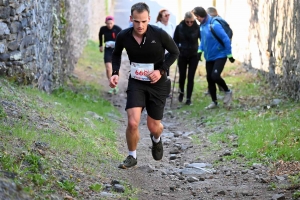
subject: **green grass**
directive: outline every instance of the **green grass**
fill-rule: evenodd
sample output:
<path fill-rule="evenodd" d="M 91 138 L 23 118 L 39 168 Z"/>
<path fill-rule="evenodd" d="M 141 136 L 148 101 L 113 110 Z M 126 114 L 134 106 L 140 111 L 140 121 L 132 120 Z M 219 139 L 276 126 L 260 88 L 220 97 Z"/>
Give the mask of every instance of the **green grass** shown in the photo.
<path fill-rule="evenodd" d="M 203 109 L 211 102 L 210 96 L 204 96 L 203 92 L 207 90 L 207 84 L 205 76 L 205 70 L 204 66 L 198 66 L 198 70 L 195 79 L 195 85 L 192 99 L 194 104 L 191 106 L 183 106 L 178 112 L 188 111 L 190 113 L 189 118 L 196 119 L 200 122 L 205 123 L 205 127 L 212 128 L 217 126 L 226 127 L 224 131 L 212 134 L 208 137 L 215 144 L 213 148 L 220 146 L 217 142 L 224 142 L 231 146 L 232 142 L 227 138 L 231 135 L 238 135 L 237 142 L 238 146 L 229 158 L 237 158 L 241 155 L 254 162 L 257 161 L 276 162 L 277 160 L 292 161 L 300 160 L 300 130 L 299 126 L 300 120 L 300 105 L 295 102 L 289 100 L 282 97 L 278 94 L 274 94 L 264 79 L 259 73 L 255 74 L 250 74 L 241 68 L 229 63 L 224 69 L 223 76 L 226 82 L 234 92 L 234 99 L 232 108 L 228 110 L 222 106 L 218 109 L 210 110 Z M 270 102 L 276 98 L 281 99 L 282 103 L 275 107 L 270 106 Z M 193 143 L 198 143 L 198 138 L 192 138 L 196 141 Z"/>
<path fill-rule="evenodd" d="M 3 78 L 0 78 L 0 94 L 1 100 L 5 102 L 0 105 L 0 171 L 6 172 L 0 173 L 0 177 L 6 176 L 6 173 L 11 176 L 16 184 L 22 186 L 26 192 L 36 199 L 47 199 L 47 194 L 53 194 L 60 191 L 75 197 L 80 195 L 75 189 L 76 185 L 80 183 L 80 179 L 72 178 L 72 171 L 66 168 L 81 170 L 88 175 L 106 177 L 102 172 L 112 161 L 119 161 L 124 157 L 117 151 L 116 130 L 120 114 L 111 103 L 103 99 L 101 92 L 102 89 L 97 82 L 98 77 L 96 75 L 93 79 L 84 81 L 74 79 L 70 79 L 67 84 L 54 90 L 52 94 L 47 94 L 31 87 L 17 86 Z M 76 69 L 82 72 L 88 69 L 94 72 L 94 74 L 103 74 L 105 69 L 103 61 L 103 55 L 100 54 L 96 42 L 89 41 L 79 61 Z M 62 180 L 53 174 L 55 170 L 60 170 L 65 171 L 66 179 Z M 98 191 L 104 189 L 95 182 L 90 182 L 91 188 Z M 36 147 L 36 143 L 45 145 L 45 149 L 42 150 Z"/>

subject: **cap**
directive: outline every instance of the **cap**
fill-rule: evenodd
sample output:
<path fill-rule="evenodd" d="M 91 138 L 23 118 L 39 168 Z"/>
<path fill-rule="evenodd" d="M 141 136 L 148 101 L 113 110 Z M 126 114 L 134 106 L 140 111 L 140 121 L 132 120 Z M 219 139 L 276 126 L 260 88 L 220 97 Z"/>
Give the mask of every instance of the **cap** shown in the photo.
<path fill-rule="evenodd" d="M 105 18 L 105 22 L 107 22 L 109 20 L 113 20 L 114 22 L 114 17 L 112 16 L 108 16 Z"/>

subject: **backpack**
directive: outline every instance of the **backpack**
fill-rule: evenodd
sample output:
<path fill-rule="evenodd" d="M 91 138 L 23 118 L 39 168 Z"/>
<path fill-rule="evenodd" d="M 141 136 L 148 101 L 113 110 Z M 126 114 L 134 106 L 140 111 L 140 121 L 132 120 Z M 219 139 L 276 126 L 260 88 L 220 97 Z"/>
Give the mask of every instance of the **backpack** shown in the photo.
<path fill-rule="evenodd" d="M 223 42 L 216 34 L 213 28 L 212 27 L 213 21 L 215 20 L 219 22 L 228 36 L 231 41 L 233 34 L 233 32 L 229 25 L 223 18 L 219 17 L 213 17 L 210 23 L 210 29 L 213 35 L 222 46 L 225 47 L 224 43 Z"/>

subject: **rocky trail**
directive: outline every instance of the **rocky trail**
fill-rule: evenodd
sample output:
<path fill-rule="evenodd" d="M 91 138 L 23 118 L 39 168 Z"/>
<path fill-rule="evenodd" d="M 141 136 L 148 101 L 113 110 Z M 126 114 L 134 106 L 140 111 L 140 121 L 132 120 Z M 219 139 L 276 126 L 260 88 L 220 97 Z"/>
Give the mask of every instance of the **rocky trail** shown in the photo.
<path fill-rule="evenodd" d="M 221 124 L 210 128 L 206 127 L 205 120 L 207 116 L 203 116 L 199 119 L 187 119 L 188 111 L 178 112 L 178 108 L 182 106 L 178 101 L 175 94 L 173 98 L 172 108 L 170 106 L 171 100 L 168 98 L 163 120 L 164 129 L 162 137 L 164 148 L 164 158 L 160 161 L 154 161 L 151 155 L 151 142 L 146 124 L 146 119 L 147 113 L 143 110 L 140 128 L 140 140 L 138 145 L 137 154 L 138 164 L 136 168 L 126 170 L 117 168 L 118 163 L 112 163 L 113 170 L 107 172 L 112 178 L 121 181 L 126 181 L 132 186 L 138 189 L 138 199 L 159 199 L 163 200 L 176 199 L 199 199 L 207 200 L 216 199 L 220 200 L 241 199 L 277 200 L 284 199 L 292 199 L 288 187 L 282 187 L 286 189 L 273 189 L 269 186 L 272 182 L 281 185 L 288 184 L 287 179 L 287 175 L 274 175 L 271 168 L 260 163 L 256 163 L 248 167 L 242 157 L 238 162 L 237 160 L 227 161 L 223 157 L 231 155 L 232 149 L 223 142 L 213 143 L 207 138 L 213 133 L 221 132 L 225 126 L 230 126 L 228 118 L 228 124 Z M 129 70 L 125 67 L 129 64 L 127 56 L 124 52 L 121 70 L 122 74 L 119 82 L 120 92 L 116 95 L 105 95 L 108 100 L 111 101 L 114 106 L 118 107 L 122 115 L 120 127 L 117 131 L 119 143 L 120 152 L 124 153 L 124 159 L 127 155 L 127 148 L 125 136 L 125 132 L 127 120 L 127 116 L 124 109 L 126 102 L 126 90 L 127 82 L 126 75 Z M 233 145 L 233 147 L 237 145 L 237 136 L 233 134 L 227 138 Z"/>
<path fill-rule="evenodd" d="M 57 160 L 48 172 L 52 176 L 56 177 L 58 181 L 68 180 L 76 182 L 75 190 L 79 195 L 73 195 L 59 188 L 44 198 L 48 199 L 132 199 L 147 200 L 151 199 L 170 200 L 191 200 L 195 199 L 208 200 L 229 200 L 233 199 L 244 200 L 250 199 L 265 200 L 272 200 L 293 199 L 292 195 L 296 188 L 290 184 L 288 175 L 295 171 L 299 173 L 300 167 L 281 162 L 267 166 L 261 163 L 255 163 L 249 166 L 242 155 L 237 159 L 226 159 L 238 145 L 238 136 L 233 134 L 225 139 L 231 142 L 229 147 L 227 142 L 212 142 L 209 138 L 212 134 L 221 133 L 225 127 L 230 126 L 230 116 L 225 114 L 231 110 L 225 110 L 220 115 L 228 118 L 221 124 L 209 125 L 207 120 L 208 116 L 204 114 L 197 118 L 190 118 L 188 109 L 178 102 L 175 93 L 172 106 L 170 108 L 170 100 L 168 98 L 163 120 L 164 130 L 162 136 L 164 148 L 164 158 L 160 161 L 153 160 L 151 153 L 151 142 L 146 125 L 147 111 L 143 111 L 140 126 L 140 139 L 137 151 L 138 165 L 134 168 L 125 170 L 117 168 L 119 162 L 109 158 L 106 163 L 101 163 L 92 157 L 89 164 L 97 173 L 91 173 L 71 163 L 76 163 L 76 154 L 69 152 L 63 155 L 51 149 L 51 145 L 46 142 L 34 141 L 29 150 L 43 156 L 48 160 Z M 39 99 L 37 108 L 30 106 L 31 97 L 24 95 L 21 90 L 9 85 L 6 80 L 1 85 L 2 92 L 15 94 L 16 98 L 12 100 L 1 98 L 1 104 L 8 117 L 2 122 L 12 125 L 23 116 L 27 116 L 28 122 L 35 124 L 40 131 L 59 132 L 62 128 L 59 121 L 39 115 L 36 109 L 39 108 L 56 106 L 56 102 L 50 103 Z M 111 114 L 111 119 L 119 125 L 115 131 L 117 135 L 117 146 L 124 159 L 127 155 L 127 148 L 125 136 L 127 117 L 125 110 L 127 78 L 129 63 L 125 52 L 122 59 L 121 76 L 119 84 L 120 89 L 118 95 L 111 95 L 105 92 L 108 86 L 104 71 L 99 74 L 95 74 L 88 65 L 84 70 L 75 70 L 75 75 L 81 80 L 86 81 L 97 82 L 102 85 L 105 91 L 101 91 L 104 97 L 112 103 L 121 113 L 121 117 L 117 117 Z M 0 171 L 0 199 L 32 199 L 22 191 L 22 186 L 14 183 L 15 174 L 8 171 Z M 25 146 L 23 141 L 12 135 L 13 131 L 9 131 L 0 136 L 9 138 L 15 148 L 9 153 L 18 155 Z M 96 183 L 100 183 L 102 189 L 96 192 L 89 188 Z M 6 145 L 0 141 L 0 150 L 6 152 Z"/>

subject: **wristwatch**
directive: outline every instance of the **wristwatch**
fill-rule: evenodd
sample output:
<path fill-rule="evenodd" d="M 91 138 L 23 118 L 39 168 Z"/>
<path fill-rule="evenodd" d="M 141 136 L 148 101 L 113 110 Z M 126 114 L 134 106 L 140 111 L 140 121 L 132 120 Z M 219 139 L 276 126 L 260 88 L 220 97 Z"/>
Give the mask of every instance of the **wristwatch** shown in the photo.
<path fill-rule="evenodd" d="M 165 70 L 161 69 L 159 69 L 161 75 L 164 75 L 165 74 Z"/>

